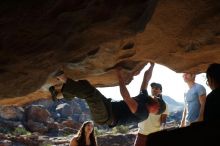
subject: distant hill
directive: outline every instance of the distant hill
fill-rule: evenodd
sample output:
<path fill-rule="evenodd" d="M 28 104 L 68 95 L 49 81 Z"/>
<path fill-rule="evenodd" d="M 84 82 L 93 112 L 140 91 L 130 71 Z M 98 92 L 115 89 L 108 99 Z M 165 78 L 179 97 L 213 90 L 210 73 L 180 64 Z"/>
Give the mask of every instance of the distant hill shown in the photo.
<path fill-rule="evenodd" d="M 178 102 L 172 98 L 168 96 L 164 95 L 163 94 L 163 99 L 166 103 L 168 106 L 169 112 L 171 112 L 182 111 L 184 107 L 184 103 Z"/>
<path fill-rule="evenodd" d="M 169 113 L 169 114 L 167 118 L 167 124 L 168 128 L 169 126 L 173 127 L 171 126 L 176 127 L 179 123 L 180 125 L 180 122 L 182 118 L 182 114 L 184 107 L 184 103 L 178 102 L 172 98 L 168 96 L 164 95 L 163 94 L 163 99 L 166 103 L 168 105 Z"/>

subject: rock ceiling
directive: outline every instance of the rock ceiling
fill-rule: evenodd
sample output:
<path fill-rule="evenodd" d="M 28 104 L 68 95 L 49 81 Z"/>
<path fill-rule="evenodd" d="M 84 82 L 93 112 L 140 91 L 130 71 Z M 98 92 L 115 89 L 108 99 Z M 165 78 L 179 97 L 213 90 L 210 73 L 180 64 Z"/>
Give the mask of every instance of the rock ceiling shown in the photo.
<path fill-rule="evenodd" d="M 22 0 L 20 1 L 0 1 L 0 99 L 0 104 L 8 103 L 4 101 L 11 99 L 14 103 L 21 102 L 22 97 L 31 100 L 38 99 L 37 95 L 41 95 L 40 87 L 50 82 L 49 75 L 56 70 L 62 67 L 68 76 L 74 79 L 87 79 L 97 87 L 114 86 L 118 84 L 114 69 L 116 65 L 122 66 L 125 70 L 125 74 L 128 84 L 132 79 L 129 74 L 136 75 L 145 65 L 149 60 L 164 65 L 177 72 L 204 72 L 207 66 L 214 61 L 220 63 L 220 0 L 135 0 L 40 0 L 36 1 Z"/>

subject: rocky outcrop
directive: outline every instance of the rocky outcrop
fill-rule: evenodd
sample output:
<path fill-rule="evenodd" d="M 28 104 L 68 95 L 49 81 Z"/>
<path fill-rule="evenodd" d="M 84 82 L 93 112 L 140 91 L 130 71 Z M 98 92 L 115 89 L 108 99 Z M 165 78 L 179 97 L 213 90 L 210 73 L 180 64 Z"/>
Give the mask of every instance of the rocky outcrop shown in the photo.
<path fill-rule="evenodd" d="M 8 128 L 9 129 L 15 129 L 13 128 L 18 127 L 23 124 L 22 123 L 24 120 L 24 109 L 22 107 L 8 106 L 0 106 L 0 131 L 4 129 L 6 132 Z"/>
<path fill-rule="evenodd" d="M 24 119 L 24 109 L 22 107 L 10 106 L 0 106 L 0 118 L 7 120 L 14 120 L 23 121 Z"/>
<path fill-rule="evenodd" d="M 71 139 L 77 132 L 81 126 L 82 122 L 89 119 L 87 115 L 87 119 L 82 119 L 74 115 L 75 113 L 74 109 L 70 109 L 70 105 L 74 107 L 78 104 L 79 108 L 77 108 L 76 113 L 78 112 L 85 113 L 89 114 L 86 105 L 85 101 L 78 99 L 74 100 L 68 101 L 63 100 L 58 103 L 51 102 L 46 100 L 33 103 L 25 107 L 9 106 L 0 106 L 0 145 L 8 146 L 15 145 L 33 146 L 48 145 L 59 145 L 68 146 Z M 97 141 L 100 146 L 116 145 L 125 146 L 129 146 L 133 144 L 135 138 L 135 134 L 105 134 L 103 135 L 97 136 Z M 105 128 L 103 125 L 102 130 L 107 131 L 108 128 Z M 65 115 L 57 117 L 56 114 Z"/>
<path fill-rule="evenodd" d="M 12 133 L 18 128 L 25 129 L 30 132 L 36 132 L 42 134 L 53 136 L 57 136 L 62 135 L 66 133 L 72 133 L 77 132 L 77 130 L 81 125 L 85 121 L 90 119 L 90 113 L 87 105 L 85 101 L 80 101 L 80 99 L 73 100 L 69 100 L 67 101 L 63 100 L 59 102 L 53 102 L 49 100 L 44 100 L 33 103 L 24 107 L 10 106 L 0 106 L 0 133 Z M 78 107 L 76 111 L 72 107 Z"/>
<path fill-rule="evenodd" d="M 220 55 L 220 5 L 219 0 L 189 0 L 185 1 L 177 0 L 139 0 L 135 1 L 131 0 L 104 0 L 67 0 L 63 1 L 59 0 L 30 1 L 26 0 L 20 1 L 0 1 L 0 95 L 1 99 L 0 104 L 24 104 L 36 100 L 36 98 L 49 98 L 47 93 L 42 93 L 41 87 L 50 81 L 48 76 L 62 66 L 68 76 L 74 79 L 87 79 L 94 85 L 98 87 L 113 86 L 119 84 L 115 75 L 114 67 L 118 65 L 125 69 L 125 76 L 128 84 L 132 79 L 132 76 L 137 74 L 145 65 L 149 61 L 153 61 L 165 65 L 178 72 L 184 72 L 188 71 L 197 72 L 204 72 L 208 64 L 215 62 L 220 62 L 219 53 Z M 10 101 L 6 100 L 11 97 Z"/>

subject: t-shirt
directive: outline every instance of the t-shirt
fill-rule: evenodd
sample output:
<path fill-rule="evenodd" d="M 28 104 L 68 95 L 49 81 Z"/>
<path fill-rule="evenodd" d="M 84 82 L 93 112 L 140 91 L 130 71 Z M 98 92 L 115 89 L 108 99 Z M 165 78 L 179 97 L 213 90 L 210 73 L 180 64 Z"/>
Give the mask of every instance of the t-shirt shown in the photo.
<path fill-rule="evenodd" d="M 138 96 L 132 98 L 138 103 L 138 105 L 136 113 L 132 113 L 127 105 L 124 100 L 112 102 L 112 111 L 114 116 L 115 116 L 117 126 L 118 125 L 123 125 L 130 124 L 134 122 L 140 122 L 148 118 L 149 113 L 147 109 L 146 108 L 146 103 L 148 103 L 151 97 L 148 96 L 147 90 L 142 90 Z"/>
<path fill-rule="evenodd" d="M 184 95 L 185 104 L 186 112 L 186 118 L 185 123 L 187 125 L 191 125 L 189 124 L 195 121 L 197 121 L 197 120 L 199 116 L 200 110 L 200 108 L 201 104 L 200 106 L 199 96 L 204 95 L 206 95 L 206 91 L 204 87 L 202 85 L 195 83 Z"/>
<path fill-rule="evenodd" d="M 208 121 L 206 122 L 220 120 L 220 112 L 219 108 L 220 102 L 220 88 L 218 88 L 214 89 L 210 94 L 208 94 L 205 105 L 204 114 L 204 121 Z"/>
<path fill-rule="evenodd" d="M 160 123 L 161 119 L 161 113 L 160 115 L 150 114 L 152 113 L 150 113 L 147 119 L 139 123 L 138 124 L 139 131 L 137 132 L 144 135 L 149 135 L 151 133 L 156 132 L 160 130 L 161 122 Z M 166 103 L 166 109 L 162 114 L 164 114 L 168 115 L 169 111 L 168 113 L 168 106 Z"/>

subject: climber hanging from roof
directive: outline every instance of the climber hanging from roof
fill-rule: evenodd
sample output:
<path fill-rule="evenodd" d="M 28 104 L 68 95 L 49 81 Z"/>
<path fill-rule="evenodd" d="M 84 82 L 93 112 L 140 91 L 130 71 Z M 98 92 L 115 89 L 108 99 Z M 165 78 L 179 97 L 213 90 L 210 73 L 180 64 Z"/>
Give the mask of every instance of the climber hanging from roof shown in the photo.
<path fill-rule="evenodd" d="M 150 63 L 149 69 L 145 72 L 139 94 L 135 97 L 131 97 L 126 87 L 122 72 L 122 68 L 116 66 L 116 71 L 119 83 L 120 90 L 123 100 L 119 101 L 113 101 L 109 98 L 107 98 L 103 95 L 93 86 L 86 80 L 81 80 L 75 81 L 69 78 L 67 78 L 64 72 L 60 72 L 54 76 L 59 81 L 64 84 L 60 90 L 64 97 L 70 99 L 76 97 L 80 98 L 85 99 L 90 109 L 92 115 L 92 119 L 98 124 L 102 125 L 106 124 L 110 127 L 113 127 L 117 125 L 124 125 L 129 124 L 135 122 L 140 122 L 148 118 L 149 113 L 157 114 L 161 114 L 165 110 L 166 106 L 164 101 L 159 97 L 155 100 L 148 95 L 146 88 L 151 77 L 154 65 L 154 63 Z M 50 87 L 50 91 L 53 97 L 55 97 L 59 91 L 57 90 L 55 85 Z"/>

